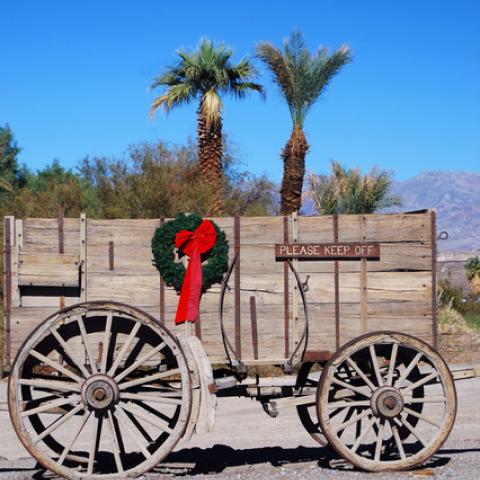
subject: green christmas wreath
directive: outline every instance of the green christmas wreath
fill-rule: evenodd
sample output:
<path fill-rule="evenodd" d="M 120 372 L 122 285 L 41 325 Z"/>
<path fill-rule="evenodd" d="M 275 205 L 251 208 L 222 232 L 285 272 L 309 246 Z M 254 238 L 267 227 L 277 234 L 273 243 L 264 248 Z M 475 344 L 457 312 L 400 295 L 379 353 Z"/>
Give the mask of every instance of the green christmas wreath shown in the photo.
<path fill-rule="evenodd" d="M 151 242 L 154 259 L 153 263 L 159 271 L 166 285 L 175 288 L 178 294 L 181 290 L 186 270 L 183 262 L 175 262 L 175 240 L 176 234 L 182 230 L 195 231 L 202 222 L 202 218 L 195 214 L 180 213 L 174 219 L 166 222 L 161 227 L 157 228 Z M 202 264 L 202 293 L 208 290 L 213 284 L 222 282 L 223 275 L 228 269 L 228 252 L 229 248 L 225 233 L 212 221 L 214 227 L 217 235 L 215 244 L 212 249 L 201 256 Z M 184 256 L 183 252 L 177 251 L 178 258 Z"/>

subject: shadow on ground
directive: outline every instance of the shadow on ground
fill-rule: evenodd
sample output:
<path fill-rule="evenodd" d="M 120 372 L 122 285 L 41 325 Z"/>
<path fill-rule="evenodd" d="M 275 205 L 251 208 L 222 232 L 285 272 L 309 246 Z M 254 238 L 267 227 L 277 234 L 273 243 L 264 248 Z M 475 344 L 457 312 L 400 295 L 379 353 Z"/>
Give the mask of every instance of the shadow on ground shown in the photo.
<path fill-rule="evenodd" d="M 279 467 L 304 463 L 314 462 L 321 468 L 352 471 L 353 467 L 348 463 L 342 460 L 329 448 L 303 447 L 292 448 L 270 447 L 246 449 L 237 449 L 224 445 L 215 445 L 207 449 L 195 448 L 188 448 L 179 450 L 170 454 L 165 464 L 161 464 L 153 471 L 162 474 L 168 473 L 173 476 L 220 473 L 228 468 L 262 464 L 269 464 L 274 467 Z M 480 449 L 446 449 L 439 452 L 441 456 L 435 456 L 426 463 L 422 465 L 417 469 L 442 467 L 450 462 L 450 456 L 470 452 L 480 452 Z M 31 472 L 33 480 L 43 480 L 57 478 L 38 465 L 33 468 L 0 468 L 0 478 L 2 473 L 19 472 Z"/>

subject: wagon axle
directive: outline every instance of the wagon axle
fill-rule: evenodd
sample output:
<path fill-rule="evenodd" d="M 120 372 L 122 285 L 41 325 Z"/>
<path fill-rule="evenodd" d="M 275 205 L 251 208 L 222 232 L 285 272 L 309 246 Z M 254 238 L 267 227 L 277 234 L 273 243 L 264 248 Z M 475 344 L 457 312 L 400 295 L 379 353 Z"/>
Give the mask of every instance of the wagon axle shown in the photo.
<path fill-rule="evenodd" d="M 101 411 L 111 409 L 114 405 L 118 403 L 120 396 L 119 388 L 114 379 L 106 375 L 97 374 L 91 376 L 83 383 L 81 391 L 81 399 L 84 405 L 90 410 L 96 410 Z"/>
<path fill-rule="evenodd" d="M 381 387 L 374 392 L 370 401 L 372 411 L 376 417 L 391 419 L 399 415 L 403 411 L 404 401 L 401 393 L 397 389 L 390 387 Z"/>

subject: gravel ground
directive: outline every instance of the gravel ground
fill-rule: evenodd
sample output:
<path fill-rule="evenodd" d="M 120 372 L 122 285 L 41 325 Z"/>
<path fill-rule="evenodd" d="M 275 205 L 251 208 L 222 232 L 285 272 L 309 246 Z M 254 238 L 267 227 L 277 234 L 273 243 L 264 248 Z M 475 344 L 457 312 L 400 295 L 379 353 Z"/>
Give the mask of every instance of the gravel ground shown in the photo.
<path fill-rule="evenodd" d="M 319 447 L 303 429 L 294 409 L 287 408 L 275 419 L 268 417 L 257 402 L 247 399 L 220 399 L 214 431 L 208 434 L 194 436 L 190 441 L 181 443 L 168 458 L 168 463 L 145 476 L 147 480 L 179 478 L 201 480 L 225 479 L 230 480 L 299 479 L 366 479 L 374 476 L 376 480 L 403 478 L 468 479 L 480 479 L 480 378 L 457 382 L 459 405 L 455 427 L 443 448 L 428 464 L 410 472 L 379 474 L 374 475 L 355 471 L 347 464 L 339 460 L 327 449 Z M 0 414 L 0 480 L 44 479 L 56 478 L 38 467 L 18 441 L 11 427 L 4 404 Z M 0 405 L 5 398 L 5 382 L 0 382 Z"/>

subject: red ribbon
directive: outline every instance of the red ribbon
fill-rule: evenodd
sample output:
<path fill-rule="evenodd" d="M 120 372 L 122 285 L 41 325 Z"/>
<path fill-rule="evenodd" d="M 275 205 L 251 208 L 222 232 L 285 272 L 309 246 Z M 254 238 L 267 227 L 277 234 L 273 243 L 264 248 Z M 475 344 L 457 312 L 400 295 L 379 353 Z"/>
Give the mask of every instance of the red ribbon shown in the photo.
<path fill-rule="evenodd" d="M 194 232 L 183 230 L 177 233 L 175 239 L 175 246 L 190 258 L 182 286 L 175 321 L 178 324 L 188 321 L 194 322 L 198 318 L 200 297 L 202 286 L 202 276 L 201 255 L 209 251 L 214 245 L 216 241 L 216 232 L 212 223 L 208 220 L 204 220 Z"/>

